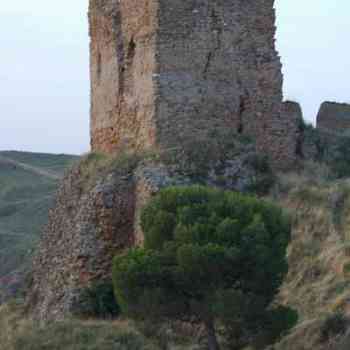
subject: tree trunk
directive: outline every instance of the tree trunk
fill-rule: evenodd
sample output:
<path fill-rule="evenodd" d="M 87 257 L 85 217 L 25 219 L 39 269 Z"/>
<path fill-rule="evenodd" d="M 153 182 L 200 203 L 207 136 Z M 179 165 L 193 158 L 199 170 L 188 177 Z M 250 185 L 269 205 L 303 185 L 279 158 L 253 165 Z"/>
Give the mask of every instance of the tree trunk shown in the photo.
<path fill-rule="evenodd" d="M 205 321 L 205 326 L 207 334 L 208 345 L 208 349 L 211 350 L 220 350 L 220 348 L 216 335 L 216 333 L 213 320 L 212 319 Z"/>

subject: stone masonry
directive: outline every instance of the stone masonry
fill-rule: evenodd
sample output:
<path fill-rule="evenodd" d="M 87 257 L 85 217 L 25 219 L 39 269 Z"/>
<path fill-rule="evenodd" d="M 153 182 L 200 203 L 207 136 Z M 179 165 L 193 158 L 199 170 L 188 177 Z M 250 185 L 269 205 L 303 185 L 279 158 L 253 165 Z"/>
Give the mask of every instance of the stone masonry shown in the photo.
<path fill-rule="evenodd" d="M 280 133 L 281 137 L 279 139 L 282 144 L 280 148 L 281 151 L 278 158 L 276 155 L 276 158 L 282 163 L 292 168 L 296 165 L 298 159 L 302 156 L 303 150 L 303 135 L 301 130 L 303 119 L 303 114 L 301 106 L 297 102 L 291 101 L 285 101 L 282 105 L 281 117 L 282 123 L 279 125 L 282 125 Z"/>
<path fill-rule="evenodd" d="M 65 178 L 58 191 L 55 206 L 51 211 L 49 217 L 49 223 L 44 232 L 36 255 L 33 262 L 33 280 L 28 295 L 28 302 L 33 312 L 33 316 L 43 321 L 50 319 L 61 319 L 66 315 L 72 312 L 79 298 L 81 290 L 96 280 L 102 280 L 110 277 L 111 263 L 115 252 L 130 247 L 134 244 L 133 225 L 134 209 L 133 190 L 134 186 L 128 173 L 119 176 L 113 173 L 100 180 L 89 190 L 82 188 L 80 183 L 82 178 L 80 167 L 75 166 Z"/>
<path fill-rule="evenodd" d="M 275 14 L 272 0 L 127 0 L 90 0 L 91 74 L 91 140 L 92 150 L 113 153 L 123 150 L 142 151 L 149 149 L 162 150 L 180 146 L 184 139 L 202 137 L 214 129 L 229 128 L 254 137 L 258 150 L 266 153 L 273 159 L 289 152 L 288 160 L 294 151 L 294 146 L 281 139 L 286 132 L 283 117 L 280 113 L 282 98 L 282 77 L 280 60 L 275 48 Z M 278 159 L 279 166 L 283 166 L 284 159 Z"/>
<path fill-rule="evenodd" d="M 321 106 L 317 116 L 317 128 L 322 129 L 327 131 L 342 132 L 350 129 L 350 104 L 330 102 L 324 102 Z"/>

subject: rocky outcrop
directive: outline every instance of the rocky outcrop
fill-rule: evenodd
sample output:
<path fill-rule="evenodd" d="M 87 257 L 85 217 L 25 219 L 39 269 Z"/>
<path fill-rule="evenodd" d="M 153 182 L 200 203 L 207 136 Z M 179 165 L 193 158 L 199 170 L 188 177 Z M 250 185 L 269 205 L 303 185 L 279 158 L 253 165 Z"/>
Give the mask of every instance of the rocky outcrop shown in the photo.
<path fill-rule="evenodd" d="M 29 297 L 35 316 L 43 320 L 48 317 L 58 319 L 71 310 L 79 294 L 79 290 L 85 286 L 91 281 L 109 276 L 111 263 L 115 251 L 120 251 L 134 244 L 133 227 L 133 221 L 134 203 L 132 199 L 134 185 L 129 174 L 121 176 L 112 173 L 99 181 L 89 190 L 85 190 L 80 182 L 82 177 L 79 167 L 75 167 L 65 179 L 58 192 L 55 207 L 50 213 L 49 223 L 43 235 L 33 266 L 33 281 Z"/>
<path fill-rule="evenodd" d="M 320 129 L 331 132 L 335 132 L 342 133 L 350 129 L 350 104 L 330 102 L 324 102 L 321 106 L 317 116 L 317 128 Z"/>
<path fill-rule="evenodd" d="M 197 178 L 184 174 L 178 164 L 164 164 L 159 161 L 141 159 L 134 162 L 128 161 L 124 163 L 119 160 L 111 161 L 110 167 L 100 169 L 97 164 L 89 165 L 93 160 L 85 159 L 68 173 L 60 187 L 54 209 L 50 213 L 49 223 L 43 234 L 39 248 L 34 260 L 32 280 L 27 300 L 34 316 L 40 320 L 62 319 L 66 315 L 76 312 L 84 290 L 96 282 L 110 280 L 112 261 L 114 256 L 135 245 L 143 245 L 144 236 L 139 222 L 142 209 L 149 199 L 162 188 L 174 185 L 188 185 L 198 182 Z M 264 187 L 266 183 L 266 175 L 270 180 L 270 174 L 261 173 L 261 169 L 255 166 L 254 160 L 257 155 L 247 149 L 231 160 L 227 160 L 218 168 L 209 169 L 205 178 L 201 178 L 199 182 L 214 186 L 243 191 L 256 184 L 260 175 Z"/>
<path fill-rule="evenodd" d="M 280 111 L 282 99 L 282 77 L 280 60 L 275 48 L 275 15 L 272 0 L 245 1 L 247 0 L 213 2 L 208 0 L 202 2 L 177 0 L 171 2 L 164 0 L 132 0 L 126 1 L 104 0 L 91 0 L 89 9 L 91 45 L 91 142 L 93 150 L 114 153 L 124 149 L 136 151 L 151 149 L 165 150 L 179 145 L 186 139 L 207 136 L 209 130 L 228 128 L 255 138 L 258 150 L 269 155 L 279 167 L 289 166 L 290 153 L 294 152 L 293 145 L 284 140 L 287 126 Z"/>

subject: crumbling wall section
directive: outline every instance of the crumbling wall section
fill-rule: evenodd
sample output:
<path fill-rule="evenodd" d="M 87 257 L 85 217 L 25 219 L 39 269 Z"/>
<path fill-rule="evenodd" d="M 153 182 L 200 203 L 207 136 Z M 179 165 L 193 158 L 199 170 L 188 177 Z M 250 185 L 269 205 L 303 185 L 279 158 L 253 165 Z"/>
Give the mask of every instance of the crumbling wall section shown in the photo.
<path fill-rule="evenodd" d="M 333 132 L 338 132 L 342 133 L 345 131 L 350 130 L 350 104 L 330 102 L 324 102 L 321 106 L 317 116 L 317 128 Z"/>
<path fill-rule="evenodd" d="M 299 159 L 301 159 L 303 151 L 303 136 L 302 131 L 303 115 L 301 106 L 297 102 L 291 101 L 286 101 L 282 104 L 280 117 L 275 120 L 273 131 L 274 135 L 276 135 L 276 139 L 275 146 L 277 146 L 274 155 L 274 164 L 283 164 L 283 169 L 294 169 Z"/>
<path fill-rule="evenodd" d="M 75 167 L 65 178 L 59 190 L 54 209 L 50 212 L 49 223 L 43 234 L 40 244 L 33 263 L 33 279 L 27 300 L 34 316 L 42 321 L 53 319 L 60 319 L 73 312 L 79 299 L 81 291 L 88 287 L 93 281 L 109 279 L 111 272 L 111 262 L 116 252 L 121 251 L 134 245 L 133 223 L 134 213 L 134 185 L 131 177 L 126 175 L 121 176 L 111 173 L 108 177 L 97 182 L 89 191 L 81 185 L 83 177 L 79 167 Z"/>

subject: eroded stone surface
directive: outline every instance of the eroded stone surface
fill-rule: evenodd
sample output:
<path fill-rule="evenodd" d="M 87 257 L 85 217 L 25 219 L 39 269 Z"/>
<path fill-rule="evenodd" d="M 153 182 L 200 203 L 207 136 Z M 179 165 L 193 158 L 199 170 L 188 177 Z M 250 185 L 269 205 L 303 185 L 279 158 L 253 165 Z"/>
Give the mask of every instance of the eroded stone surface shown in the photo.
<path fill-rule="evenodd" d="M 98 182 L 94 187 L 87 191 L 81 188 L 79 168 L 75 168 L 65 179 L 59 190 L 55 207 L 50 214 L 49 223 L 43 235 L 33 266 L 33 281 L 28 299 L 34 316 L 42 320 L 51 319 L 59 319 L 72 311 L 73 305 L 80 291 L 95 280 L 102 280 L 110 277 L 111 269 L 111 262 L 116 252 L 134 245 L 133 224 L 134 203 L 133 198 L 133 182 L 129 176 L 120 177 L 112 173 L 104 179 Z"/>
<path fill-rule="evenodd" d="M 301 107 L 298 102 L 290 101 L 286 101 L 282 103 L 281 117 L 282 115 L 279 133 L 280 151 L 275 157 L 275 162 L 282 163 L 285 169 L 292 169 L 295 167 L 297 160 L 302 156 L 303 138 L 302 131 L 303 115 Z"/>
<path fill-rule="evenodd" d="M 339 132 L 342 133 L 350 129 L 350 104 L 330 102 L 324 102 L 321 106 L 317 116 L 317 128 L 327 131 Z"/>

